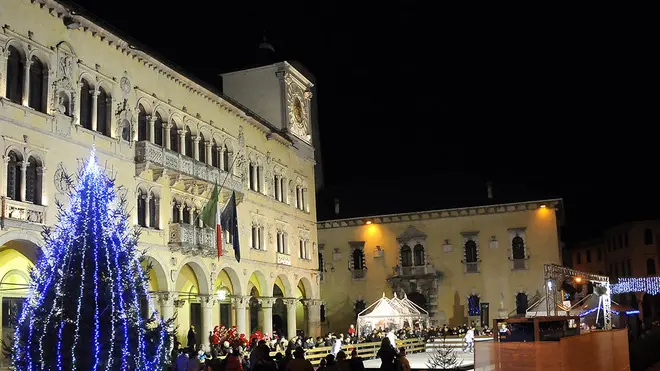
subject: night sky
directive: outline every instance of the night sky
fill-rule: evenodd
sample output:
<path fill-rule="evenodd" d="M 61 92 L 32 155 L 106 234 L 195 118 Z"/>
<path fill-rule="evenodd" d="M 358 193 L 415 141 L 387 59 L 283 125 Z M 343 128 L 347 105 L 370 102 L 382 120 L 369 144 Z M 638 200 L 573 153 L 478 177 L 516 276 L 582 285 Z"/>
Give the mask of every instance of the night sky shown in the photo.
<path fill-rule="evenodd" d="M 626 9 L 451 9 L 414 2 L 302 1 L 275 2 L 181 1 L 167 7 L 163 1 L 79 0 L 78 4 L 113 26 L 206 82 L 219 83 L 216 74 L 253 65 L 258 44 L 265 34 L 281 59 L 300 61 L 316 79 L 325 186 L 319 197 L 319 218 L 328 219 L 332 198 L 339 197 L 345 215 L 368 215 L 480 204 L 486 196 L 485 181 L 493 181 L 496 201 L 507 202 L 545 197 L 564 197 L 566 221 L 563 237 L 569 246 L 619 221 L 658 217 L 660 201 L 658 154 L 658 74 L 651 25 L 640 8 L 628 14 Z"/>

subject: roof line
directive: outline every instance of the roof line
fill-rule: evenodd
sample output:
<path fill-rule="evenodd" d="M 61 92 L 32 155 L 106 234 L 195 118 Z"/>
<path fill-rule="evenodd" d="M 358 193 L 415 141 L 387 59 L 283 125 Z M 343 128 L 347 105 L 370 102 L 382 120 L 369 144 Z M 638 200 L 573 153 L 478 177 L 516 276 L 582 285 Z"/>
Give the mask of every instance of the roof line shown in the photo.
<path fill-rule="evenodd" d="M 194 90 L 200 95 L 230 110 L 239 111 L 233 113 L 252 124 L 249 119 L 253 120 L 270 130 L 270 134 L 276 134 L 289 144 L 293 144 L 293 140 L 261 116 L 222 93 L 205 81 L 191 74 L 142 43 L 129 36 L 123 35 L 115 28 L 78 4 L 70 0 L 42 0 L 41 2 L 50 14 L 58 18 L 68 15 L 81 21 L 81 31 L 90 33 L 101 42 L 113 45 L 118 50 L 137 59 L 145 65 L 154 65 L 156 67 L 148 66 L 186 88 Z M 34 4 L 34 0 L 29 1 Z M 91 32 L 89 28 L 94 28 Z"/>
<path fill-rule="evenodd" d="M 539 203 L 547 203 L 554 202 L 563 203 L 563 198 L 551 198 L 549 199 L 534 200 L 499 204 L 490 204 L 478 205 L 456 208 L 439 209 L 419 211 L 390 214 L 373 215 L 357 217 L 334 219 L 322 220 L 318 220 L 317 223 L 327 223 L 353 221 L 363 219 L 379 218 L 396 217 L 419 214 L 426 213 L 437 213 L 451 211 L 457 211 L 483 207 L 502 207 L 526 204 Z"/>

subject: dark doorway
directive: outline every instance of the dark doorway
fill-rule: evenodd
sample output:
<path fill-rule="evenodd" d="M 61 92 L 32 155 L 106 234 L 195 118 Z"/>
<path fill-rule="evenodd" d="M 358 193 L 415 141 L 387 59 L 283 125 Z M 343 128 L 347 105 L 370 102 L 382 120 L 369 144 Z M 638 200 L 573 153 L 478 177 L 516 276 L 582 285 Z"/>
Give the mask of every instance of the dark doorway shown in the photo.
<path fill-rule="evenodd" d="M 412 301 L 420 307 L 425 310 L 429 310 L 427 308 L 427 301 L 424 295 L 418 292 L 413 292 L 408 294 L 407 295 L 408 299 Z"/>
<path fill-rule="evenodd" d="M 200 349 L 201 342 L 203 337 L 209 335 L 200 333 L 202 327 L 201 324 L 201 303 L 190 303 L 190 324 L 195 327 L 196 337 L 196 345 L 197 349 Z"/>
<path fill-rule="evenodd" d="M 225 303 L 221 303 L 220 306 L 220 325 L 230 329 L 231 326 L 231 304 Z"/>

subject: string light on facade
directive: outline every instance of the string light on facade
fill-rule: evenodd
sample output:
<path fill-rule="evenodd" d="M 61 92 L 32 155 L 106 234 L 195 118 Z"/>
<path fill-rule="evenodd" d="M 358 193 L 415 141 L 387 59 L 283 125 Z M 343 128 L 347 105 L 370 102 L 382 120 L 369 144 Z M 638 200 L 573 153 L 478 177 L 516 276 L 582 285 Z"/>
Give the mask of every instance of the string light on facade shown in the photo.
<path fill-rule="evenodd" d="M 660 277 L 628 278 L 619 278 L 618 283 L 611 285 L 611 290 L 612 294 L 633 293 L 638 292 L 642 292 L 646 293 L 650 295 L 655 295 L 660 293 Z"/>

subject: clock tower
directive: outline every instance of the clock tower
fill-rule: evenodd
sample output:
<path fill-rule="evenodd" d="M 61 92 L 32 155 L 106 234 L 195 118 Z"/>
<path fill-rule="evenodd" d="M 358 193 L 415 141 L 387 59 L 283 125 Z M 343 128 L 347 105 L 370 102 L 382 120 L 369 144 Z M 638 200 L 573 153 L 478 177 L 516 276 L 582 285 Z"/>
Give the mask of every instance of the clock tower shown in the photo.
<path fill-rule="evenodd" d="M 222 74 L 224 94 L 237 101 L 272 124 L 274 130 L 288 134 L 302 156 L 307 158 L 314 159 L 314 148 L 317 141 L 315 137 L 313 89 L 314 85 L 310 74 L 301 72 L 305 69 L 294 62 L 284 61 L 268 65 Z"/>

